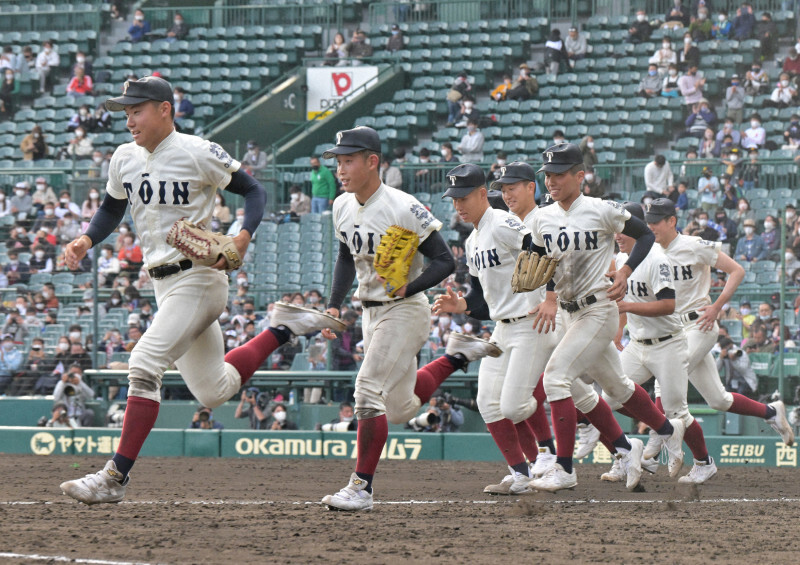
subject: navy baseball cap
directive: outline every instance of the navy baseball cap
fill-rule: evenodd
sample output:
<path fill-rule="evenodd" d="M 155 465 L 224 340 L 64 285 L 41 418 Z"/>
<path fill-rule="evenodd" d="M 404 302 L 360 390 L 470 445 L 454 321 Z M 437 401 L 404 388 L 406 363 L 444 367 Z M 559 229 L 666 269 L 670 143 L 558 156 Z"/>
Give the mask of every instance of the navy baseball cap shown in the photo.
<path fill-rule="evenodd" d="M 646 208 L 646 223 L 656 223 L 669 216 L 676 216 L 675 203 L 669 198 L 662 197 L 652 201 Z"/>
<path fill-rule="evenodd" d="M 493 190 L 501 190 L 503 184 L 512 184 L 523 180 L 527 181 L 534 182 L 536 173 L 531 165 L 519 161 L 515 161 L 500 168 L 501 176 L 496 180 L 492 182 L 490 188 Z"/>
<path fill-rule="evenodd" d="M 365 150 L 381 153 L 381 142 L 378 134 L 374 129 L 364 126 L 359 126 L 349 130 L 338 131 L 336 135 L 336 146 L 326 151 L 322 155 L 324 159 L 328 159 L 335 158 L 336 155 L 346 155 Z"/>
<path fill-rule="evenodd" d="M 645 222 L 645 216 L 643 208 L 641 204 L 634 202 L 627 201 L 622 205 L 632 216 L 637 218 Z"/>
<path fill-rule="evenodd" d="M 448 188 L 442 197 L 461 198 L 466 196 L 474 190 L 485 185 L 485 175 L 483 171 L 479 166 L 469 163 L 464 163 L 450 170 L 445 177 Z"/>
<path fill-rule="evenodd" d="M 575 165 L 584 163 L 583 154 L 578 145 L 571 143 L 561 143 L 549 147 L 542 153 L 543 165 L 537 172 L 547 172 L 559 174 L 565 172 Z"/>
<path fill-rule="evenodd" d="M 134 81 L 130 80 L 124 83 L 122 96 L 109 99 L 105 102 L 105 108 L 110 111 L 121 111 L 127 106 L 138 104 L 150 100 L 160 102 L 168 102 L 173 103 L 173 89 L 170 83 L 163 78 L 151 76 L 147 76 Z"/>

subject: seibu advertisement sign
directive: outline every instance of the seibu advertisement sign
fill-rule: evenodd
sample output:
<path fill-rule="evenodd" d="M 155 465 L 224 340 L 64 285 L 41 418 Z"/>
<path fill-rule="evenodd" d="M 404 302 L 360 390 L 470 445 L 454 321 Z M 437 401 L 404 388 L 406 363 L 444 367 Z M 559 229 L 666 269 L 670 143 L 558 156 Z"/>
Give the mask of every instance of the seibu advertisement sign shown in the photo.
<path fill-rule="evenodd" d="M 338 101 L 351 95 L 361 86 L 371 81 L 375 82 L 378 72 L 378 68 L 374 66 L 358 66 L 354 67 L 312 67 L 307 69 L 307 83 L 308 87 L 307 100 L 307 119 L 311 120 L 319 114 L 327 115 Z"/>

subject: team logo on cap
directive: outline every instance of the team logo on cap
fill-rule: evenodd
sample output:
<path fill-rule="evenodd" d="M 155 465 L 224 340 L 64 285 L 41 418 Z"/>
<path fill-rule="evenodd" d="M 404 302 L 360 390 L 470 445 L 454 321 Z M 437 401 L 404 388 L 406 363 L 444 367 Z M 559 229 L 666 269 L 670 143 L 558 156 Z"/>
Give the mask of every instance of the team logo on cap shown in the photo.
<path fill-rule="evenodd" d="M 651 210 L 652 203 L 648 203 L 645 205 L 645 209 L 646 213 L 649 213 Z"/>
<path fill-rule="evenodd" d="M 506 167 L 504 166 L 500 168 L 501 173 L 501 177 L 505 176 L 506 172 Z"/>
<path fill-rule="evenodd" d="M 552 162 L 553 152 L 546 152 L 546 156 L 548 157 L 548 162 Z"/>
<path fill-rule="evenodd" d="M 449 175 L 448 178 L 449 178 L 452 185 L 455 186 L 456 182 L 457 176 L 453 175 Z"/>
<path fill-rule="evenodd" d="M 339 145 L 343 136 L 343 132 L 339 131 L 341 132 L 337 132 L 336 137 L 336 144 Z"/>
<path fill-rule="evenodd" d="M 123 85 L 123 90 L 122 92 L 123 96 L 127 94 L 127 90 L 129 86 L 130 82 L 131 81 L 125 81 Z"/>

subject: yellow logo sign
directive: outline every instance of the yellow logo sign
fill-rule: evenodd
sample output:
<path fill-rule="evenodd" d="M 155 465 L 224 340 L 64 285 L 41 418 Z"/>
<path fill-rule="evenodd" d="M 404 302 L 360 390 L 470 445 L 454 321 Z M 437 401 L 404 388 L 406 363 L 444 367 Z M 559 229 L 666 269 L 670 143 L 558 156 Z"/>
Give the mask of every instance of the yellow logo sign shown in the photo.
<path fill-rule="evenodd" d="M 38 432 L 31 437 L 30 446 L 33 453 L 37 455 L 50 455 L 55 450 L 56 442 L 55 438 L 51 433 L 45 432 Z"/>

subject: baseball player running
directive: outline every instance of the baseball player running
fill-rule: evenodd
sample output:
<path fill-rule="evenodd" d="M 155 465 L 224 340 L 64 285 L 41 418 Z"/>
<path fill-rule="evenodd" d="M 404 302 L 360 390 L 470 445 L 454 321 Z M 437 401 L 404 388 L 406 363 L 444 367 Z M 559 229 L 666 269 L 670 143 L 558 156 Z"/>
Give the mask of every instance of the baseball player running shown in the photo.
<path fill-rule="evenodd" d="M 441 224 L 415 197 L 381 183 L 379 174 L 381 143 L 376 131 L 365 126 L 338 132 L 336 146 L 324 153 L 324 158 L 337 158 L 337 173 L 345 193 L 334 200 L 333 217 L 335 233 L 340 242 L 327 312 L 338 317 L 340 307 L 356 276 L 359 286 L 354 296 L 362 302 L 365 358 L 355 380 L 355 414 L 358 419 L 356 467 L 347 486 L 321 500 L 332 510 L 371 510 L 373 505 L 372 480 L 388 435 L 388 421 L 399 424 L 411 419 L 452 371 L 463 364 L 455 355 L 457 348 L 469 362 L 487 354 L 498 355 L 501 351 L 487 341 L 467 336 L 450 337 L 446 355 L 416 372 L 416 355 L 428 337 L 431 309 L 423 291 L 437 285 L 454 271 L 455 263 L 449 248 L 439 233 Z M 406 284 L 388 290 L 377 273 L 374 263 L 376 249 L 391 226 L 405 228 L 418 236 L 420 243 L 411 263 Z M 423 256 L 431 261 L 423 271 Z M 332 339 L 332 332 L 323 330 L 323 335 Z"/>
<path fill-rule="evenodd" d="M 689 412 L 687 403 L 688 369 L 687 341 L 678 315 L 675 311 L 676 293 L 669 261 L 659 246 L 655 245 L 629 279 L 625 299 L 617 303 L 620 314 L 619 330 L 615 342 L 619 342 L 624 327 L 627 323 L 631 339 L 620 355 L 622 368 L 632 381 L 642 385 L 654 375 L 661 388 L 663 406 L 668 417 L 682 420 L 686 428 L 684 439 L 689 446 L 696 462 L 697 471 L 680 478 L 678 482 L 702 484 L 716 474 L 717 468 L 707 450 L 702 429 Z M 635 242 L 633 238 L 619 232 L 615 238 L 620 250 L 616 258 L 616 268 L 620 269 L 628 259 Z M 600 477 L 605 481 L 619 481 L 625 479 L 617 460 L 610 471 Z M 670 477 L 677 476 L 682 466 L 683 452 L 678 458 L 670 455 L 668 466 Z M 623 206 L 633 216 L 644 222 L 645 216 L 641 204 L 629 202 Z M 649 453 L 646 448 L 643 456 L 646 460 L 655 457 L 660 453 Z M 620 407 L 604 394 L 612 408 Z"/>
<path fill-rule="evenodd" d="M 667 420 L 656 408 L 645 391 L 624 375 L 617 350 L 612 343 L 619 321 L 616 301 L 624 296 L 630 275 L 645 258 L 655 238 L 645 224 L 616 203 L 582 195 L 579 188 L 584 176 L 582 153 L 576 144 L 558 144 L 550 147 L 543 153 L 545 184 L 555 204 L 540 209 L 532 218 L 533 251 L 559 260 L 545 300 L 541 305 L 534 320 L 534 327 L 540 331 L 552 331 L 559 303 L 566 331 L 550 358 L 544 373 L 544 385 L 550 405 L 557 446 L 557 463 L 542 477 L 531 482 L 537 490 L 555 491 L 576 486 L 578 480 L 572 464 L 577 420 L 575 408 L 583 412 L 606 437 L 610 438 L 628 475 L 627 486 L 632 489 L 637 485 L 641 474 L 642 442 L 637 439 L 628 439 L 619 426 L 605 401 L 594 404 L 595 394 L 572 398 L 574 381 L 585 375 L 594 378 L 611 397 L 666 439 L 669 452 L 676 455 L 681 448 L 684 426 L 680 419 Z M 637 240 L 627 261 L 617 272 L 607 273 L 614 250 L 613 235 L 621 232 Z"/>
<path fill-rule="evenodd" d="M 232 239 L 239 257 L 243 257 L 264 213 L 265 195 L 263 187 L 249 175 L 239 170 L 240 163 L 230 157 L 219 145 L 191 135 L 177 133 L 174 128 L 173 87 L 165 80 L 154 76 L 126 82 L 121 96 L 106 101 L 107 110 L 124 112 L 134 141 L 120 146 L 112 156 L 105 198 L 84 234 L 65 246 L 65 260 L 70 269 L 76 269 L 91 247 L 101 242 L 118 226 L 130 202 L 133 220 L 140 237 L 146 266 L 153 282 L 159 312 L 132 352 L 129 361 L 129 393 L 118 451 L 100 472 L 60 484 L 64 493 L 86 504 L 121 501 L 129 481 L 129 472 L 158 416 L 162 373 L 174 362 L 190 390 L 202 405 L 213 409 L 233 396 L 274 349 L 290 339 L 292 333 L 301 335 L 326 328 L 341 330 L 345 325 L 327 314 L 282 304 L 275 305 L 269 330 L 226 355 L 218 319 L 226 304 L 228 295 L 227 262 L 224 254 L 211 267 L 195 263 L 166 242 L 167 231 L 182 217 L 198 225 L 210 224 L 218 186 L 245 197 L 245 219 L 241 232 Z"/>
<path fill-rule="evenodd" d="M 529 313 L 543 298 L 543 292 L 513 294 L 511 284 L 516 258 L 522 250 L 530 247 L 531 231 L 513 214 L 490 207 L 483 170 L 475 164 L 462 164 L 447 172 L 448 188 L 443 197 L 450 197 L 461 221 L 472 223 L 475 228 L 464 243 L 471 281 L 469 294 L 462 297 L 449 288 L 446 294 L 438 295 L 434 303 L 433 312 L 467 313 L 479 319 L 491 318 L 497 323 L 491 339 L 504 351 L 500 357 L 482 359 L 479 370 L 477 402 L 480 413 L 508 465 L 510 473 L 498 484 L 487 486 L 483 491 L 492 494 L 519 494 L 531 492 L 530 481 L 533 476 L 540 476 L 556 461 L 548 446 L 553 446 L 552 438 L 543 438 L 543 454 L 539 459 L 539 447 L 528 420 L 537 410 L 538 403 L 533 394 L 544 366 L 558 339 L 556 333 L 539 334 L 533 330 Z M 531 167 L 523 163 L 513 163 L 503 168 L 503 187 L 507 183 L 535 185 L 535 173 Z M 532 187 L 525 203 L 527 215 L 535 206 Z M 525 456 L 532 462 L 530 468 Z"/>
<path fill-rule="evenodd" d="M 722 385 L 711 350 L 717 339 L 719 330 L 716 320 L 721 309 L 733 296 L 744 275 L 744 269 L 730 257 L 719 249 L 722 244 L 676 233 L 677 220 L 674 205 L 668 198 L 658 198 L 651 203 L 646 212 L 646 220 L 671 263 L 676 292 L 676 311 L 680 316 L 687 336 L 689 380 L 712 409 L 762 418 L 779 434 L 786 445 L 791 446 L 794 442 L 794 434 L 787 420 L 785 405 L 779 400 L 766 405 L 739 394 L 726 391 Z M 712 267 L 726 272 L 729 276 L 717 299 L 712 303 L 709 296 Z M 649 453 L 658 453 L 661 445 L 660 439 L 651 435 L 648 447 Z M 690 475 L 701 473 L 702 461 L 696 461 Z"/>

